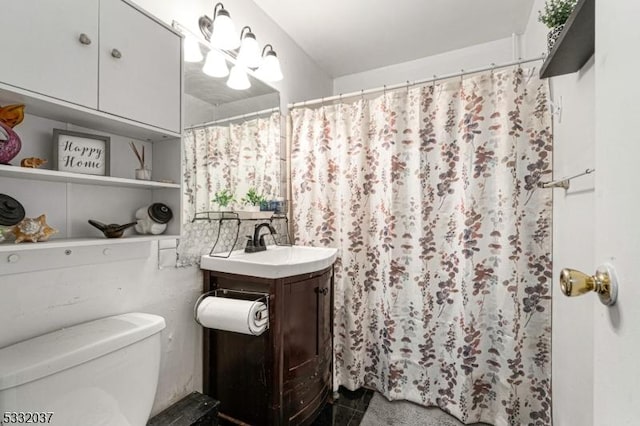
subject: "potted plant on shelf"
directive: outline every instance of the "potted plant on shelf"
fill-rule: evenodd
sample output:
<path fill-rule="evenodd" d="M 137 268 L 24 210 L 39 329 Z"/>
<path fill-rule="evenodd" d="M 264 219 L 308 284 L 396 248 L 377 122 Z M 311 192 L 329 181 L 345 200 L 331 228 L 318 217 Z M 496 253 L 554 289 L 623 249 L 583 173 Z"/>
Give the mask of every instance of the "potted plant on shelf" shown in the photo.
<path fill-rule="evenodd" d="M 231 203 L 235 201 L 235 197 L 230 192 L 227 188 L 219 191 L 215 193 L 214 197 L 212 200 L 213 203 L 217 205 L 216 210 L 218 211 L 225 212 L 232 211 Z"/>
<path fill-rule="evenodd" d="M 550 52 L 563 30 L 566 22 L 578 1 L 576 0 L 546 0 L 544 7 L 544 11 L 539 11 L 539 21 L 546 25 L 550 30 L 547 35 L 547 41 L 548 51 Z"/>
<path fill-rule="evenodd" d="M 245 211 L 251 211 L 256 212 L 260 211 L 260 206 L 267 201 L 266 200 L 265 197 L 259 194 L 255 188 L 250 188 L 243 199 L 241 200 L 245 207 L 244 208 Z"/>

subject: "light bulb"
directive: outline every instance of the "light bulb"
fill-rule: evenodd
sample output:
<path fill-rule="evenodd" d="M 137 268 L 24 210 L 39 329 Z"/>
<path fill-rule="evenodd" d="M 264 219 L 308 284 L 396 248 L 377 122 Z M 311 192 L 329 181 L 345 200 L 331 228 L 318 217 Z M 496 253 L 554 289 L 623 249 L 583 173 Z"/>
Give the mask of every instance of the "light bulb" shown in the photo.
<path fill-rule="evenodd" d="M 258 44 L 254 34 L 250 32 L 248 32 L 243 36 L 239 53 L 237 59 L 239 62 L 249 68 L 255 68 L 259 67 L 261 61 L 260 48 Z"/>
<path fill-rule="evenodd" d="M 231 70 L 229 77 L 227 81 L 227 86 L 233 89 L 238 90 L 243 90 L 247 89 L 251 87 L 247 74 L 243 66 L 239 64 L 235 64 Z"/>
<path fill-rule="evenodd" d="M 221 78 L 229 75 L 229 70 L 227 66 L 226 60 L 224 56 L 221 52 L 214 48 L 212 48 L 208 53 L 202 71 L 209 76 Z"/>
<path fill-rule="evenodd" d="M 200 49 L 200 45 L 198 41 L 191 35 L 187 34 L 184 40 L 184 58 L 185 62 L 198 62 L 202 61 L 203 57 L 202 53 Z"/>
<path fill-rule="evenodd" d="M 225 50 L 232 50 L 237 48 L 241 44 L 235 30 L 235 26 L 228 12 L 224 9 L 219 9 L 213 22 L 213 29 L 210 42 L 214 47 Z"/>
<path fill-rule="evenodd" d="M 283 75 L 281 69 L 279 61 L 276 54 L 273 50 L 269 50 L 263 60 L 263 62 L 259 69 L 256 72 L 257 76 L 262 79 L 266 81 L 273 82 L 279 81 L 283 79 Z"/>

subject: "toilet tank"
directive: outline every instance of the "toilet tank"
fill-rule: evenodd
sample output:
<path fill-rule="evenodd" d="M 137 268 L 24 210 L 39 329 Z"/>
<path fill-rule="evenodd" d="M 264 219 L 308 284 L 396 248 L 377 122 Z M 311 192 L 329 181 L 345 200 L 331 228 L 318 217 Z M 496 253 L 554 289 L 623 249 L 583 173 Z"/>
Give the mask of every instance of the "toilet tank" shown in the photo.
<path fill-rule="evenodd" d="M 142 426 L 146 424 L 154 400 L 158 379 L 161 349 L 160 332 L 165 326 L 165 320 L 160 316 L 141 313 L 130 313 L 100 319 L 59 330 L 0 349 L 0 416 L 22 417 L 22 423 L 36 423 L 63 426 Z M 0 424 L 22 424 L 7 420 L 0 417 Z M 35 414 L 38 420 L 28 422 L 27 416 L 33 420 Z"/>

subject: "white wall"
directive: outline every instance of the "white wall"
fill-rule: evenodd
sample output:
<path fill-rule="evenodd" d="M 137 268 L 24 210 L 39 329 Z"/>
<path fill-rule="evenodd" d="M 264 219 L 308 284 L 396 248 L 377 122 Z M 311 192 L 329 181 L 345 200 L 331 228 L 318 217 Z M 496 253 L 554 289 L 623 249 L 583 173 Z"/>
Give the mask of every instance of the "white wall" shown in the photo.
<path fill-rule="evenodd" d="M 559 285 L 559 272 L 564 266 L 590 273 L 594 273 L 594 179 L 591 175 L 571 181 L 570 190 L 554 189 L 553 247 L 552 318 L 552 410 L 554 426 L 593 426 L 593 389 L 594 385 L 593 366 L 594 361 L 593 310 L 595 299 L 592 295 L 569 299 L 561 293 Z M 554 116 L 554 178 L 560 178 L 579 173 L 595 166 L 595 102 L 594 98 L 595 74 L 592 58 L 579 73 L 551 78 L 552 98 L 555 103 L 562 103 L 562 114 Z M 523 56 L 535 56 L 546 50 L 546 27 L 537 21 L 537 11 L 543 8 L 544 0 L 535 1 L 523 41 Z"/>
<path fill-rule="evenodd" d="M 333 89 L 333 94 L 347 93 L 379 87 L 405 83 L 407 81 L 414 81 L 428 79 L 434 75 L 442 75 L 454 73 L 464 69 L 468 70 L 488 66 L 492 63 L 498 64 L 513 61 L 513 45 L 511 37 L 498 40 L 440 54 L 407 62 L 392 65 L 359 73 L 339 77 L 334 80 Z"/>

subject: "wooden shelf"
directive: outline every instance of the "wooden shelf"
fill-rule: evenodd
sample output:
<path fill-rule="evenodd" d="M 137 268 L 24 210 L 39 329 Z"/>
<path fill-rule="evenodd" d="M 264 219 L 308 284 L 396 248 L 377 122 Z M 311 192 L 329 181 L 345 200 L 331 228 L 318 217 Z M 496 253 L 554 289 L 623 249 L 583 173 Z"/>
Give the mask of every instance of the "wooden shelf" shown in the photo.
<path fill-rule="evenodd" d="M 0 105 L 13 103 L 24 104 L 26 113 L 41 117 L 69 123 L 88 128 L 133 138 L 155 142 L 172 138 L 180 138 L 181 134 L 114 115 L 95 110 L 79 105 L 6 84 L 0 82 Z"/>
<path fill-rule="evenodd" d="M 101 176 L 90 175 L 66 172 L 44 169 L 35 169 L 4 165 L 0 165 L 0 177 L 14 178 L 35 180 L 92 185 L 122 187 L 144 189 L 180 189 L 179 184 L 121 178 L 117 177 Z"/>
<path fill-rule="evenodd" d="M 0 253 L 13 253 L 36 250 L 81 247 L 110 245 L 127 244 L 131 244 L 161 240 L 179 239 L 180 235 L 168 235 L 162 234 L 160 235 L 139 235 L 125 236 L 121 238 L 72 238 L 66 239 L 62 238 L 54 239 L 44 242 L 33 243 L 27 242 L 17 244 L 12 241 L 0 243 Z"/>
<path fill-rule="evenodd" d="M 547 78 L 575 72 L 579 70 L 588 61 L 595 51 L 595 0 L 580 0 L 567 21 L 562 32 L 541 68 L 540 77 Z"/>

